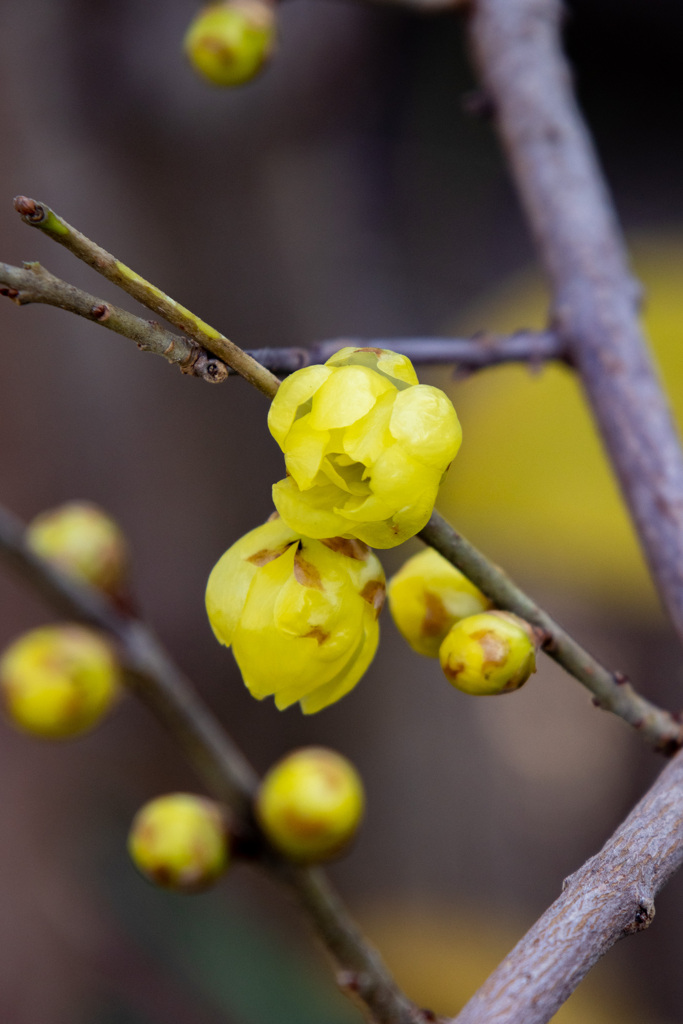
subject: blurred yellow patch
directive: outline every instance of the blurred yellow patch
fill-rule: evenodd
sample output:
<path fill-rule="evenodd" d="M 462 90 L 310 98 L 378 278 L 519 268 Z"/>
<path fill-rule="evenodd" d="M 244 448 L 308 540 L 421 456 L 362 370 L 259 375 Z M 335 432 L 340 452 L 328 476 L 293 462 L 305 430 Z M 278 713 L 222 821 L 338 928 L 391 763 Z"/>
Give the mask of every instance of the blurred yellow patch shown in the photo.
<path fill-rule="evenodd" d="M 525 926 L 485 907 L 470 906 L 446 909 L 425 903 L 381 904 L 359 914 L 361 924 L 369 939 L 378 947 L 400 986 L 418 1006 L 430 1009 L 440 1016 L 455 1016 L 522 936 Z M 580 986 L 553 1018 L 554 1024 L 630 1024 L 645 1019 L 625 980 L 601 964 Z M 649 1024 L 658 1024 L 654 1018 L 649 1018 Z"/>
<path fill-rule="evenodd" d="M 550 365 L 536 373 L 521 366 L 504 366 L 483 372 L 447 389 L 454 396 L 467 440 L 442 489 L 439 507 L 470 539 L 512 571 L 543 580 L 572 592 L 574 598 L 657 615 L 658 605 L 616 484 L 604 455 L 579 386 L 570 370 Z M 634 246 L 634 265 L 646 289 L 645 323 L 668 394 L 680 424 L 683 411 L 683 289 L 681 283 L 683 238 L 677 236 L 644 238 Z M 540 279 L 528 273 L 480 301 L 457 326 L 458 333 L 482 329 L 509 332 L 526 327 L 543 328 L 548 296 Z"/>

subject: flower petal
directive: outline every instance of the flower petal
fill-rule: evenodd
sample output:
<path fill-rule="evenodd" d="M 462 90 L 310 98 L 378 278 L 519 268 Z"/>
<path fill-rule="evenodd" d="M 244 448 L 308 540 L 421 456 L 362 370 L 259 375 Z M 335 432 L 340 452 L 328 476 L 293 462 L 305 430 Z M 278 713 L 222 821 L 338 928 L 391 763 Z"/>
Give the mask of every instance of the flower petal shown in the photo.
<path fill-rule="evenodd" d="M 297 371 L 287 377 L 280 386 L 271 404 L 268 416 L 268 426 L 271 433 L 281 448 L 290 429 L 296 418 L 301 406 L 307 402 L 321 385 L 333 372 L 330 368 L 320 365 L 313 365 Z"/>
<path fill-rule="evenodd" d="M 348 426 L 368 413 L 380 396 L 389 390 L 394 390 L 394 385 L 387 379 L 368 368 L 360 366 L 349 366 L 329 370 L 330 375 L 318 389 L 313 397 L 311 415 L 311 424 L 314 429 L 327 430 Z"/>
<path fill-rule="evenodd" d="M 323 538 L 345 534 L 348 526 L 344 519 L 333 511 L 334 507 L 347 497 L 344 491 L 332 484 L 324 486 L 316 485 L 303 492 L 290 476 L 273 485 L 273 502 L 283 520 L 297 532 L 312 538 Z"/>
<path fill-rule="evenodd" d="M 438 467 L 442 472 L 457 454 L 462 438 L 462 431 L 454 407 L 445 393 L 439 389 L 428 385 L 418 385 L 398 393 L 393 406 L 389 428 L 393 436 L 409 454 L 428 466 Z"/>

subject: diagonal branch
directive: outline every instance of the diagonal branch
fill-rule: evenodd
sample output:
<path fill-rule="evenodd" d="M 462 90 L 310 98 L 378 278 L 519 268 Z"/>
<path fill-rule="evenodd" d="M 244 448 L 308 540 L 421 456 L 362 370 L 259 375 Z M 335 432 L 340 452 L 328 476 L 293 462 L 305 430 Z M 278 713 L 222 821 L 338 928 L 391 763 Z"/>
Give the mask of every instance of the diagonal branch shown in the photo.
<path fill-rule="evenodd" d="M 511 611 L 538 627 L 543 637 L 542 646 L 545 652 L 594 694 L 594 701 L 597 705 L 618 715 L 637 730 L 645 742 L 667 755 L 674 753 L 683 743 L 683 725 L 670 713 L 658 707 L 640 695 L 621 672 L 610 672 L 587 651 L 507 576 L 501 569 L 491 562 L 435 511 L 428 524 L 420 533 L 421 539 L 433 547 L 458 568 L 488 596 L 498 608 Z"/>
<path fill-rule="evenodd" d="M 348 345 L 359 347 L 389 348 L 407 356 L 417 365 L 455 364 L 459 375 L 507 362 L 525 362 L 535 368 L 550 360 L 567 361 L 560 339 L 551 331 L 520 331 L 510 336 L 480 333 L 471 338 L 420 338 L 375 340 L 343 339 L 322 342 L 307 348 L 265 348 L 245 353 L 278 376 L 285 376 L 305 366 L 324 362 L 339 349 Z M 20 306 L 35 303 L 48 304 L 81 316 L 133 340 L 142 349 L 162 356 L 185 372 L 213 383 L 221 382 L 237 372 L 194 341 L 171 333 L 153 321 L 148 321 L 83 291 L 51 274 L 37 262 L 31 262 L 21 268 L 0 262 L 0 292 Z"/>
<path fill-rule="evenodd" d="M 275 376 L 222 334 L 153 285 L 70 225 L 46 206 L 21 195 L 15 199 L 15 208 L 26 224 L 39 228 L 47 235 L 64 246 L 85 263 L 147 307 L 166 319 L 169 323 L 182 330 L 200 346 L 207 349 L 230 366 L 263 393 L 272 398 L 280 384 Z"/>
<path fill-rule="evenodd" d="M 621 938 L 647 928 L 655 915 L 654 898 L 683 862 L 683 753 L 679 753 L 600 851 L 564 882 L 562 894 L 546 911 L 457 1016 L 457 1024 L 546 1024 L 602 955 Z"/>
<path fill-rule="evenodd" d="M 195 342 L 171 333 L 153 321 L 147 321 L 116 306 L 87 293 L 53 275 L 38 263 L 26 263 L 22 269 L 0 262 L 0 295 L 5 295 L 18 305 L 37 303 L 49 304 L 81 316 L 135 341 L 139 348 L 162 356 L 172 363 L 177 364 L 184 373 L 200 377 L 210 382 L 220 382 L 228 377 L 228 367 Z"/>
<path fill-rule="evenodd" d="M 477 0 L 472 9 L 471 37 L 483 84 L 491 100 L 501 139 L 553 291 L 554 327 L 566 343 L 577 368 L 660 593 L 679 634 L 683 640 L 683 458 L 673 422 L 638 322 L 639 291 L 629 272 L 624 243 L 597 159 L 571 90 L 570 73 L 560 47 L 559 28 L 562 6 L 559 0 Z"/>
<path fill-rule="evenodd" d="M 148 627 L 139 620 L 122 615 L 104 595 L 90 586 L 68 577 L 33 552 L 24 541 L 24 526 L 0 506 L 0 555 L 27 582 L 33 585 L 60 613 L 106 631 L 117 641 L 129 686 L 169 732 L 211 792 L 231 808 L 243 846 L 300 904 L 337 966 L 339 982 L 362 999 L 377 1024 L 425 1024 L 428 1018 L 399 990 L 376 950 L 368 944 L 322 871 L 292 865 L 267 846 L 252 819 L 251 806 L 258 778 L 212 712 L 207 708 Z"/>

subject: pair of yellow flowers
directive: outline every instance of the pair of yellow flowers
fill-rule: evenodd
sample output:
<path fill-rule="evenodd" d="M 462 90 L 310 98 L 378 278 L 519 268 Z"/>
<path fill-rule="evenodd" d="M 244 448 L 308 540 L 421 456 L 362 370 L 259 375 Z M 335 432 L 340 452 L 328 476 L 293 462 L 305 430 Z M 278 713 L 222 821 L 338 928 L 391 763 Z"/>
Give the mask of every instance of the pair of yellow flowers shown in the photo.
<path fill-rule="evenodd" d="M 285 379 L 273 400 L 268 417 L 269 429 L 284 453 L 288 476 L 272 487 L 277 516 L 240 539 L 222 556 L 209 577 L 205 602 L 212 627 L 220 643 L 231 646 L 249 691 L 259 699 L 272 695 L 281 710 L 299 701 L 304 712 L 313 713 L 340 699 L 354 687 L 373 659 L 379 636 L 377 619 L 384 600 L 385 584 L 382 566 L 369 547 L 390 548 L 417 534 L 430 517 L 442 478 L 461 445 L 462 431 L 452 403 L 440 389 L 420 384 L 409 358 L 387 350 L 348 347 L 335 354 L 326 364 L 303 368 Z"/>

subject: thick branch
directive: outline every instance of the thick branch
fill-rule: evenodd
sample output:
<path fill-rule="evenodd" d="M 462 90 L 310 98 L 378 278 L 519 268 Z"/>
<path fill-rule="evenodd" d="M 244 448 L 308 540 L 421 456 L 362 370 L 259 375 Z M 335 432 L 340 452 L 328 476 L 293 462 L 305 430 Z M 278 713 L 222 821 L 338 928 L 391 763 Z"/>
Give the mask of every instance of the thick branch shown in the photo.
<path fill-rule="evenodd" d="M 23 269 L 0 262 L 0 294 L 8 297 L 18 305 L 37 303 L 49 304 L 81 316 L 135 341 L 139 348 L 162 356 L 172 363 L 177 364 L 184 373 L 200 377 L 210 382 L 220 382 L 228 377 L 228 367 L 195 342 L 171 333 L 154 322 L 144 320 L 114 305 L 87 293 L 53 275 L 38 263 L 26 263 Z"/>
<path fill-rule="evenodd" d="M 679 753 L 603 848 L 564 883 L 562 893 L 498 967 L 455 1020 L 460 1024 L 546 1024 L 602 955 L 619 939 L 648 927 L 654 915 L 654 897 L 683 862 L 683 753 Z"/>
<path fill-rule="evenodd" d="M 15 206 L 25 223 L 39 228 L 50 237 L 64 246 L 76 256 L 144 305 L 183 331 L 202 347 L 207 349 L 231 367 L 263 393 L 272 398 L 280 384 L 275 376 L 223 335 L 78 231 L 47 207 L 26 197 L 16 197 Z"/>
<path fill-rule="evenodd" d="M 23 525 L 0 506 L 0 553 L 25 581 L 33 585 L 60 613 L 106 631 L 117 641 L 129 684 L 177 742 L 210 791 L 228 804 L 234 814 L 238 834 L 247 841 L 256 834 L 250 808 L 258 779 L 244 757 L 145 624 L 122 615 L 101 592 L 68 577 L 33 552 L 25 543 Z M 262 839 L 252 848 L 261 855 L 259 863 L 280 881 L 306 912 L 317 933 L 338 967 L 340 983 L 359 995 L 378 1024 L 425 1024 L 426 1018 L 397 987 L 377 952 L 367 943 L 322 872 L 293 866 L 277 856 Z"/>
<path fill-rule="evenodd" d="M 500 568 L 492 563 L 436 512 L 419 536 L 437 550 L 478 586 L 499 608 L 511 611 L 538 627 L 543 636 L 542 647 L 549 655 L 594 694 L 594 701 L 597 705 L 618 715 L 637 730 L 646 743 L 666 754 L 673 754 L 683 743 L 683 726 L 668 712 L 659 708 L 636 692 L 623 674 L 610 671 L 602 665 L 511 580 Z"/>
<path fill-rule="evenodd" d="M 583 382 L 594 414 L 661 594 L 679 634 L 683 639 L 683 458 L 671 416 L 637 321 L 639 292 L 629 272 L 624 244 L 594 151 L 570 88 L 570 74 L 559 46 L 560 0 L 476 0 L 471 21 L 472 40 L 483 83 L 491 99 L 504 146 L 553 291 L 554 327 L 565 341 Z"/>

